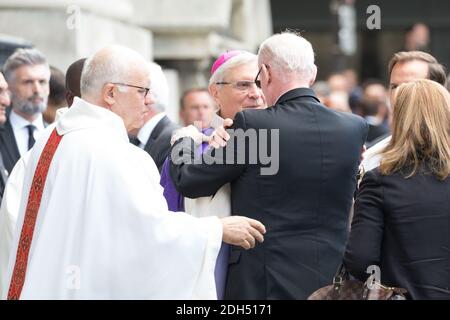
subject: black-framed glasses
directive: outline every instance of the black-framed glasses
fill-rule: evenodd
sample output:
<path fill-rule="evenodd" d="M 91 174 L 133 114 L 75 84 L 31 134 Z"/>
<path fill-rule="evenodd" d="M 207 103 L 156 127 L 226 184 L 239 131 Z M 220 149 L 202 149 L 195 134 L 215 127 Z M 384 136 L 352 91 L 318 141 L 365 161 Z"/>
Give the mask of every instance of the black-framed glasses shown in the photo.
<path fill-rule="evenodd" d="M 250 90 L 255 83 L 256 82 L 252 81 L 240 80 L 242 81 L 226 82 L 217 82 L 214 84 L 219 85 L 231 85 L 236 89 L 240 91 L 246 91 Z"/>
<path fill-rule="evenodd" d="M 148 93 L 149 93 L 150 89 L 150 88 L 140 86 L 132 85 L 124 83 L 111 83 L 117 85 L 118 85 L 131 87 L 136 88 L 144 91 L 141 92 L 144 94 L 144 98 L 146 98 Z"/>

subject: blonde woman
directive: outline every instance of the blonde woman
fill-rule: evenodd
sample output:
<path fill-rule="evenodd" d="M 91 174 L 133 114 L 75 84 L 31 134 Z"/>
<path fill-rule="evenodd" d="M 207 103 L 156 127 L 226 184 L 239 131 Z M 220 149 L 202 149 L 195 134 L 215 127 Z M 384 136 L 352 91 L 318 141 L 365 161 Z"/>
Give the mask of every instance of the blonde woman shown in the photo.
<path fill-rule="evenodd" d="M 407 288 L 411 299 L 450 299 L 450 110 L 450 94 L 443 86 L 430 80 L 419 80 L 400 86 L 394 101 L 393 132 L 392 140 L 384 150 L 380 167 L 366 173 L 360 186 L 355 205 L 355 213 L 344 259 L 345 266 L 351 274 L 363 281 L 367 278 L 366 270 L 368 266 L 375 265 L 380 267 L 382 283 L 386 285 Z"/>

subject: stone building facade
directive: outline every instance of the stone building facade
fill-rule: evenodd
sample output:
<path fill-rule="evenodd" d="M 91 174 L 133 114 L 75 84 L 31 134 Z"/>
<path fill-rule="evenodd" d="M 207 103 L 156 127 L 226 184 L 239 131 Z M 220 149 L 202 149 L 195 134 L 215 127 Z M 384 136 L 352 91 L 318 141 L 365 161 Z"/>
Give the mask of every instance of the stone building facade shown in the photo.
<path fill-rule="evenodd" d="M 212 61 L 223 51 L 229 49 L 244 49 L 256 52 L 259 43 L 272 33 L 270 0 L 222 0 L 218 1 L 200 0 L 57 0 L 0 0 L 0 42 L 9 41 L 33 45 L 45 54 L 51 64 L 64 71 L 72 61 L 88 56 L 103 46 L 114 43 L 124 45 L 136 50 L 149 60 L 155 60 L 163 66 L 171 86 L 171 103 L 167 112 L 174 121 L 178 121 L 179 94 L 190 87 L 206 86 L 209 75 L 208 72 Z"/>

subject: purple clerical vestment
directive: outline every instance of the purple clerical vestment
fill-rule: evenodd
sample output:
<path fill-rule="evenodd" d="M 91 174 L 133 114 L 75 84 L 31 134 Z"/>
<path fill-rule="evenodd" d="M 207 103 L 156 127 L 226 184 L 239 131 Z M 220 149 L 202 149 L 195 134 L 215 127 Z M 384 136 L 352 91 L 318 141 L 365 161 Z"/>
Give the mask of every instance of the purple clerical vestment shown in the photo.
<path fill-rule="evenodd" d="M 170 176 L 170 172 L 169 159 L 167 158 L 164 163 L 161 173 L 161 178 L 160 183 L 164 189 L 163 195 L 166 199 L 170 211 L 184 211 L 184 197 L 179 193 L 178 193 Z M 229 248 L 230 247 L 223 242 L 217 258 L 215 270 L 215 278 L 217 295 L 219 300 L 223 300 L 224 296 L 228 266 Z M 199 148 L 198 153 L 204 153 L 207 149 L 208 143 L 204 141 Z M 214 128 L 209 128 L 202 130 L 202 133 L 209 136 L 213 132 Z"/>

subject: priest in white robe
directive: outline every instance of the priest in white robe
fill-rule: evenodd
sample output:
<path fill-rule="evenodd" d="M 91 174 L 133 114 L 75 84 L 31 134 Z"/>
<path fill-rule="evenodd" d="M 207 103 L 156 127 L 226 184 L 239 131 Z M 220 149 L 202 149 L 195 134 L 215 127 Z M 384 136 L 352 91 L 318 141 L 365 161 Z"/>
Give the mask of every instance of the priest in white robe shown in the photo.
<path fill-rule="evenodd" d="M 169 213 L 159 182 L 158 171 L 150 155 L 129 143 L 127 131 L 142 125 L 146 107 L 152 101 L 148 94 L 148 71 L 146 62 L 134 51 L 116 46 L 102 49 L 86 62 L 81 81 L 82 99 L 76 99 L 73 105 L 56 124 L 56 128 L 49 127 L 35 144 L 25 167 L 24 184 L 6 277 L 2 292 L 3 298 L 18 299 L 216 299 L 214 276 L 215 261 L 222 241 L 249 249 L 263 239 L 264 226 L 255 220 L 242 217 L 231 217 L 220 219 L 214 217 L 198 219 L 182 213 Z M 46 178 L 34 180 L 35 175 L 40 177 L 45 171 L 45 159 L 49 164 Z M 56 145 L 54 154 L 47 153 L 49 145 Z M 37 205 L 38 210 L 34 220 L 32 209 Z M 54 143 L 56 136 L 59 144 Z"/>

